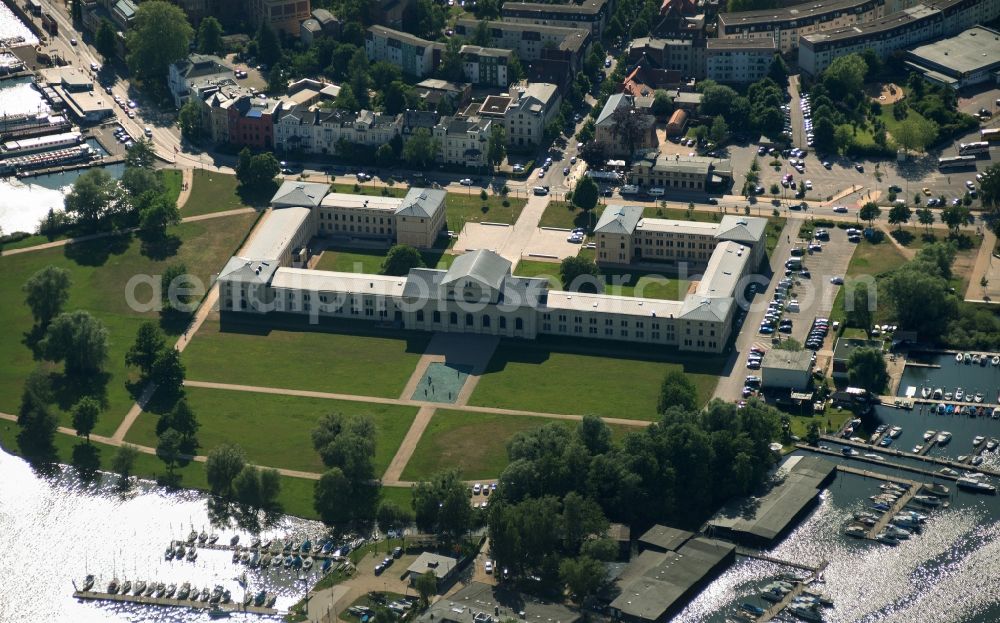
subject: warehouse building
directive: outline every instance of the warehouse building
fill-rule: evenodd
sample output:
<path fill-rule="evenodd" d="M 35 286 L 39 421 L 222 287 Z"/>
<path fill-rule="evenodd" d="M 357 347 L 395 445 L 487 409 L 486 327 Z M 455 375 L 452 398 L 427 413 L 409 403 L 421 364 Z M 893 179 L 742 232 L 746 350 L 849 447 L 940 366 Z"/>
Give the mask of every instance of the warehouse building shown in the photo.
<path fill-rule="evenodd" d="M 996 83 L 1000 67 L 1000 32 L 986 27 L 977 25 L 952 37 L 918 47 L 906 53 L 906 65 L 925 76 L 928 80 L 957 89 L 985 82 Z"/>
<path fill-rule="evenodd" d="M 764 389 L 789 389 L 793 391 L 807 389 L 811 383 L 812 359 L 812 351 L 808 350 L 793 351 L 780 349 L 772 349 L 764 355 L 761 366 L 761 384 Z"/>

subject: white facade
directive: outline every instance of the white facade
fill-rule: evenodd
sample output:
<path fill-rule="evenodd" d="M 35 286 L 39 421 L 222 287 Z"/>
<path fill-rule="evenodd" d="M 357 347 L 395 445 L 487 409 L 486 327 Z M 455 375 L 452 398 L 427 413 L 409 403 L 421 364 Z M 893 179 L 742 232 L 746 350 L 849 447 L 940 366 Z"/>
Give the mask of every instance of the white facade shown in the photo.
<path fill-rule="evenodd" d="M 433 136 L 438 139 L 440 146 L 438 161 L 446 163 L 474 167 L 483 167 L 487 165 L 486 151 L 491 128 L 491 121 L 475 118 L 466 119 L 451 117 L 443 117 L 433 130 Z"/>
<path fill-rule="evenodd" d="M 277 112 L 274 127 L 274 142 L 276 150 L 292 150 L 297 148 L 306 153 L 332 154 L 336 152 L 338 142 L 345 141 L 356 144 L 371 146 L 378 146 L 391 141 L 402 132 L 402 115 L 389 116 L 364 110 L 356 115 L 338 110 L 322 111 L 297 106 Z"/>

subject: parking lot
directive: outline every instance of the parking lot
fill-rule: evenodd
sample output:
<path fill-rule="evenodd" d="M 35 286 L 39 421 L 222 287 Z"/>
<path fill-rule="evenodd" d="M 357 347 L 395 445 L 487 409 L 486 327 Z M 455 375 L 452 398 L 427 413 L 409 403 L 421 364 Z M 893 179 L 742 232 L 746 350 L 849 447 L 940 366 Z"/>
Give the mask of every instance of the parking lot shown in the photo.
<path fill-rule="evenodd" d="M 568 241 L 570 234 L 569 230 L 546 228 L 536 228 L 527 245 L 522 251 L 522 256 L 526 257 L 531 256 L 559 259 L 576 256 L 579 252 L 582 244 Z M 558 271 L 558 265 L 554 265 L 554 270 Z"/>
<path fill-rule="evenodd" d="M 512 229 L 509 225 L 501 224 L 488 224 L 472 222 L 467 222 L 459 234 L 453 249 L 457 254 L 480 249 L 487 249 L 499 252 L 510 235 Z"/>

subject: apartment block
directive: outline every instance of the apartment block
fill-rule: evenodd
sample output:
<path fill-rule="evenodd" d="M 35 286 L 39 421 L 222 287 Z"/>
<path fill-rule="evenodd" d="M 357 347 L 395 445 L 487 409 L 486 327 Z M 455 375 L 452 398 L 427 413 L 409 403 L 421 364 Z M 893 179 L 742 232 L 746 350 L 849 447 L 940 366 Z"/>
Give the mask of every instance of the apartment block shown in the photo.
<path fill-rule="evenodd" d="M 797 48 L 801 37 L 827 30 L 847 28 L 875 21 L 888 15 L 892 7 L 886 5 L 886 0 L 822 0 L 818 2 L 801 4 L 791 7 L 729 13 L 721 13 L 718 17 L 718 37 L 722 39 L 771 39 L 783 54 Z"/>
<path fill-rule="evenodd" d="M 502 18 L 506 21 L 542 25 L 565 26 L 588 29 L 596 36 L 600 36 L 610 16 L 611 8 L 610 0 L 584 0 L 580 3 L 572 2 L 556 4 L 525 2 L 504 2 L 501 11 Z"/>
<path fill-rule="evenodd" d="M 366 33 L 365 50 L 370 62 L 385 61 L 397 66 L 406 74 L 419 78 L 425 77 L 432 73 L 439 64 L 444 45 L 439 43 L 428 41 L 407 33 L 380 26 L 371 26 Z"/>
<path fill-rule="evenodd" d="M 508 68 L 513 52 L 507 49 L 493 48 L 470 45 L 463 45 L 460 50 L 466 79 L 470 84 L 482 86 L 491 86 L 506 89 L 510 82 L 508 78 Z"/>
<path fill-rule="evenodd" d="M 778 50 L 773 40 L 763 38 L 750 40 L 740 39 L 708 39 L 705 56 L 705 78 L 722 83 L 749 83 L 758 81 L 766 77 L 771 64 Z"/>
<path fill-rule="evenodd" d="M 479 117 L 486 120 L 502 123 L 506 129 L 508 144 L 513 147 L 528 147 L 542 144 L 545 126 L 558 114 L 561 98 L 556 85 L 548 83 L 522 83 L 512 88 L 508 94 L 487 97 L 479 108 Z"/>

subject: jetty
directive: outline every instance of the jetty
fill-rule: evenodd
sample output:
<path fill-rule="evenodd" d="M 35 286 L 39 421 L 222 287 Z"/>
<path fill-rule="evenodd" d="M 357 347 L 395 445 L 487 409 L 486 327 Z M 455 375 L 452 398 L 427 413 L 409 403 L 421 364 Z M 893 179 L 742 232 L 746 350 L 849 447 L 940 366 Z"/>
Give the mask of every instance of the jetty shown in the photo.
<path fill-rule="evenodd" d="M 800 569 L 817 575 L 826 565 L 825 561 L 819 565 L 813 565 L 806 563 L 801 563 L 777 558 L 758 551 L 739 546 L 735 549 L 735 553 L 739 556 L 760 560 L 784 566 Z"/>
<path fill-rule="evenodd" d="M 111 593 L 96 591 L 74 591 L 73 596 L 78 599 L 85 600 L 111 601 L 145 605 L 151 605 L 167 607 L 177 607 L 201 610 L 208 610 L 215 606 L 226 612 L 243 612 L 262 615 L 274 616 L 280 613 L 277 609 L 251 605 L 245 606 L 241 603 L 234 602 L 213 604 L 206 602 L 160 597 L 162 598 L 139 596 L 131 594 Z"/>
<path fill-rule="evenodd" d="M 890 463 L 861 455 L 845 457 L 842 453 L 811 446 L 806 444 L 798 443 L 796 448 L 816 453 L 845 458 L 893 469 L 907 471 L 929 477 L 953 480 L 957 480 L 957 476 L 945 474 L 903 464 L 894 463 Z M 907 457 L 917 458 L 916 455 L 908 454 Z M 880 475 L 885 479 L 890 479 L 890 476 Z M 842 470 L 850 473 L 850 468 Z M 875 449 L 868 446 L 862 446 L 866 448 Z M 964 467 L 959 464 L 955 463 L 958 467 Z M 847 466 L 837 466 L 840 469 Z M 876 472 L 870 472 L 872 475 Z"/>
<path fill-rule="evenodd" d="M 801 581 L 795 583 L 792 589 L 779 601 L 775 603 L 756 619 L 757 623 L 764 623 L 770 621 L 777 616 L 805 591 L 806 588 L 815 581 L 827 566 L 828 562 L 824 560 L 812 571 L 808 577 Z"/>
<path fill-rule="evenodd" d="M 886 448 L 853 441 L 839 437 L 824 435 L 823 440 L 864 450 L 870 453 L 878 453 L 890 456 L 921 461 L 955 469 L 967 469 L 967 465 L 951 459 L 933 456 L 927 456 L 890 448 Z M 948 477 L 942 474 L 900 464 L 892 463 L 892 467 L 920 473 L 924 473 L 939 477 Z M 985 474 L 996 477 L 1000 477 L 1000 471 L 981 464 L 975 469 Z M 813 450 L 818 449 L 799 443 L 796 447 Z M 868 457 L 854 456 L 853 459 L 863 460 Z M 875 462 L 885 464 L 884 462 L 875 461 Z M 834 452 L 834 454 L 840 455 L 840 453 Z"/>
<path fill-rule="evenodd" d="M 877 535 L 883 531 L 895 515 L 904 509 L 922 489 L 922 484 L 916 483 L 911 483 L 903 495 L 899 497 L 890 509 L 885 511 L 876 523 L 867 531 L 866 538 L 871 540 L 875 540 Z"/>

